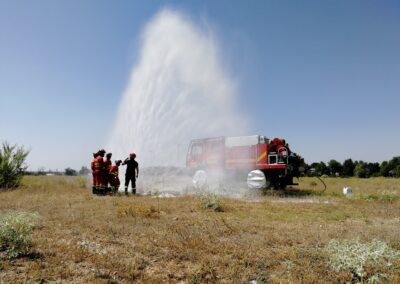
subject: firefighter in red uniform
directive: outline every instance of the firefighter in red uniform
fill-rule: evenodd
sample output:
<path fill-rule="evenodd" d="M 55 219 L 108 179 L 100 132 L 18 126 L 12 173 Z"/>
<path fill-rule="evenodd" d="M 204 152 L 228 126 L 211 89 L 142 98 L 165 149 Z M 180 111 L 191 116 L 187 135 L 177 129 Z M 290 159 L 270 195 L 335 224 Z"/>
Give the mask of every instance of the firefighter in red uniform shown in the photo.
<path fill-rule="evenodd" d="M 104 175 L 105 183 L 105 188 L 108 192 L 108 185 L 110 182 L 111 177 L 110 176 L 110 170 L 112 165 L 111 156 L 112 158 L 112 153 L 107 153 L 106 156 L 106 160 L 104 162 L 104 167 L 105 171 Z"/>
<path fill-rule="evenodd" d="M 110 180 L 109 180 L 111 187 L 112 194 L 117 192 L 120 185 L 119 174 L 119 170 L 118 168 L 122 162 L 121 160 L 117 160 L 116 162 L 115 160 L 115 165 L 110 168 L 109 172 L 110 176 Z"/>
<path fill-rule="evenodd" d="M 98 193 L 98 189 L 97 178 L 95 165 L 96 161 L 97 156 L 98 158 L 98 153 L 93 153 L 93 159 L 91 163 L 92 177 L 92 192 L 93 194 L 97 194 Z"/>
<path fill-rule="evenodd" d="M 95 160 L 95 174 L 97 182 L 97 194 L 104 194 L 105 192 L 106 186 L 105 177 L 104 179 L 105 173 L 104 162 L 103 158 L 106 152 L 103 148 L 102 150 L 99 150 L 97 154 L 98 154 L 97 158 Z"/>

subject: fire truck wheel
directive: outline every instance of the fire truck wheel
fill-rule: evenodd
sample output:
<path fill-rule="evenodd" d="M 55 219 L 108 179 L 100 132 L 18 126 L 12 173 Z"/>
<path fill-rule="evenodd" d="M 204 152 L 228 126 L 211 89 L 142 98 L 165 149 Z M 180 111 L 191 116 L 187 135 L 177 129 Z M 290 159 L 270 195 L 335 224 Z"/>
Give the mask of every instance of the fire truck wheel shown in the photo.
<path fill-rule="evenodd" d="M 207 173 L 203 170 L 197 170 L 194 175 L 192 180 L 193 182 L 194 187 L 199 190 L 204 189 L 207 185 Z"/>
<path fill-rule="evenodd" d="M 249 171 L 247 178 L 247 184 L 249 189 L 266 189 L 270 187 L 271 186 L 271 182 L 270 181 L 262 171 L 258 170 L 254 170 L 250 172 Z"/>

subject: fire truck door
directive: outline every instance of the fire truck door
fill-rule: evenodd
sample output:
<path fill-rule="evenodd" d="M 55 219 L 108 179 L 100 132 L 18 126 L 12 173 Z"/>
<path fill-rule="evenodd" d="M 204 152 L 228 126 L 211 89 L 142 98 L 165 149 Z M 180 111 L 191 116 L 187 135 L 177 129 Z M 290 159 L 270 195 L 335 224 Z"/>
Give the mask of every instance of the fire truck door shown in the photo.
<path fill-rule="evenodd" d="M 210 141 L 207 145 L 207 165 L 211 168 L 223 168 L 224 166 L 224 160 L 225 154 L 223 141 L 221 140 L 216 140 L 214 141 Z"/>
<path fill-rule="evenodd" d="M 203 164 L 204 145 L 202 143 L 198 142 L 193 142 L 195 143 L 192 143 L 190 148 L 188 158 L 187 160 L 188 166 L 193 167 L 197 167 Z"/>

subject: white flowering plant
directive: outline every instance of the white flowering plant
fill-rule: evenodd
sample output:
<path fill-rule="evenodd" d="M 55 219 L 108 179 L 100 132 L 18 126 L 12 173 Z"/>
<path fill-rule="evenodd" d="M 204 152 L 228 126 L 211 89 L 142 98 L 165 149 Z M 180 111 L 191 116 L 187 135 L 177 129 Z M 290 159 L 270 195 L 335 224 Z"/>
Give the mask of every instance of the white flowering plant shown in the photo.
<path fill-rule="evenodd" d="M 35 226 L 38 219 L 38 215 L 34 213 L 24 212 L 12 212 L 14 213 L 9 213 L 0 217 L 0 251 L 4 251 L 8 258 L 12 259 L 20 256 L 28 252 L 32 245 L 32 231 Z"/>
<path fill-rule="evenodd" d="M 332 269 L 337 272 L 344 271 L 351 272 L 353 279 L 358 279 L 362 281 L 366 280 L 367 282 L 374 283 L 380 278 L 384 278 L 384 275 L 378 273 L 367 275 L 366 269 L 367 267 L 376 268 L 380 267 L 387 268 L 393 267 L 394 263 L 400 259 L 400 252 L 389 247 L 385 242 L 378 240 L 373 240 L 368 243 L 363 243 L 358 240 L 331 240 L 326 247 L 326 250 L 329 256 L 329 263 Z"/>

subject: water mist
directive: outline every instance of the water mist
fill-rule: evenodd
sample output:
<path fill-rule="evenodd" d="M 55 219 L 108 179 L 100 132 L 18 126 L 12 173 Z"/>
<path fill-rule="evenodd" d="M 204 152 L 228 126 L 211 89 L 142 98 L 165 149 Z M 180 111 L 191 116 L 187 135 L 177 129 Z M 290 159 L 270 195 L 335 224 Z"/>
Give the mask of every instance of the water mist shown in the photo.
<path fill-rule="evenodd" d="M 168 9 L 164 9 L 155 16 L 146 26 L 142 34 L 141 47 L 138 60 L 132 71 L 129 82 L 121 101 L 107 150 L 113 152 L 115 158 L 126 158 L 130 152 L 136 152 L 138 161 L 141 167 L 156 166 L 184 166 L 186 152 L 191 139 L 232 135 L 240 135 L 246 132 L 246 120 L 243 114 L 237 109 L 236 100 L 235 85 L 226 73 L 219 58 L 221 51 L 218 47 L 215 36 L 208 28 L 195 24 L 181 13 Z"/>

